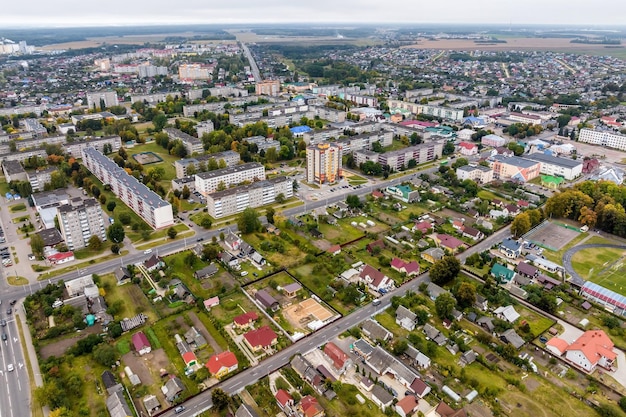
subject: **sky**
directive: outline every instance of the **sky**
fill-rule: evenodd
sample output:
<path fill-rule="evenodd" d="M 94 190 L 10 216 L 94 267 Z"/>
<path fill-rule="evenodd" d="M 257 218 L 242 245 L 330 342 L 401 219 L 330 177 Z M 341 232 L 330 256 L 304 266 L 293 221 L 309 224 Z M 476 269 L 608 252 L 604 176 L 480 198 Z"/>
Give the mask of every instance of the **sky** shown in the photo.
<path fill-rule="evenodd" d="M 536 24 L 560 24 L 586 26 L 621 26 L 625 24 L 626 4 L 624 0 L 399 0 L 391 2 L 382 0 L 317 0 L 313 1 L 285 0 L 112 0 L 101 1 L 77 0 L 31 0 L 24 2 L 13 0 L 4 0 L 0 14 L 0 26 L 7 28 L 46 27 L 71 26 L 75 27 L 117 25 L 180 24 L 188 23 L 215 24 L 260 23 L 436 23 Z"/>

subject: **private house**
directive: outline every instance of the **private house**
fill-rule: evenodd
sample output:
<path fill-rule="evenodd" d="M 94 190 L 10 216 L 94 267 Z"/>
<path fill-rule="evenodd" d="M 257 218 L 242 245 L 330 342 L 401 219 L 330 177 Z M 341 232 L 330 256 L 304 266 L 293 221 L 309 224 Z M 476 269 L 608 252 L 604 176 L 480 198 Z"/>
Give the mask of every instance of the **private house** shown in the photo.
<path fill-rule="evenodd" d="M 472 350 L 470 350 L 462 354 L 460 359 L 462 363 L 463 364 L 468 365 L 474 362 L 476 362 L 475 361 L 477 357 L 477 353 Z"/>
<path fill-rule="evenodd" d="M 115 391 L 108 396 L 106 400 L 106 406 L 109 413 L 112 417 L 130 417 L 133 415 L 131 410 L 122 391 Z"/>
<path fill-rule="evenodd" d="M 516 311 L 512 305 L 510 305 L 505 307 L 501 306 L 495 309 L 494 313 L 497 318 L 508 321 L 509 323 L 513 323 L 520 318 L 520 314 Z"/>
<path fill-rule="evenodd" d="M 184 352 L 181 356 L 187 368 L 196 366 L 198 362 L 195 354 L 193 351 Z"/>
<path fill-rule="evenodd" d="M 383 293 L 393 286 L 393 281 L 382 272 L 377 270 L 369 265 L 365 265 L 359 276 L 360 281 L 368 285 L 370 289 Z"/>
<path fill-rule="evenodd" d="M 500 338 L 502 341 L 510 344 L 516 349 L 520 349 L 525 343 L 525 341 L 516 333 L 514 329 L 507 329 L 507 330 L 501 333 Z"/>
<path fill-rule="evenodd" d="M 435 247 L 427 249 L 425 251 L 421 252 L 421 257 L 425 260 L 430 263 L 434 263 L 437 261 L 442 259 L 445 255 L 445 251 L 442 249 L 438 247 Z"/>
<path fill-rule="evenodd" d="M 499 247 L 500 252 L 509 258 L 514 259 L 521 255 L 522 243 L 517 241 L 510 238 L 506 238 L 506 239 L 502 241 Z"/>
<path fill-rule="evenodd" d="M 255 294 L 255 299 L 264 309 L 268 309 L 273 312 L 275 312 L 280 308 L 279 304 L 276 299 L 272 296 L 266 291 L 260 288 Z"/>
<path fill-rule="evenodd" d="M 436 239 L 437 243 L 443 248 L 451 252 L 451 253 L 455 253 L 459 248 L 465 246 L 464 242 L 452 236 L 445 234 L 437 234 Z"/>
<path fill-rule="evenodd" d="M 463 408 L 456 410 L 452 409 L 451 407 L 442 401 L 436 407 L 434 412 L 436 417 L 467 417 L 467 414 Z M 459 394 L 454 394 L 457 395 Z"/>
<path fill-rule="evenodd" d="M 204 268 L 195 272 L 194 271 L 194 276 L 196 279 L 201 280 L 208 278 L 212 276 L 218 272 L 218 268 L 214 264 L 210 264 Z"/>
<path fill-rule="evenodd" d="M 166 266 L 163 260 L 159 257 L 155 255 L 152 255 L 152 256 L 143 262 L 144 267 L 149 273 L 162 268 Z"/>
<path fill-rule="evenodd" d="M 116 380 L 114 374 L 110 371 L 106 370 L 101 374 L 101 378 L 103 383 L 106 390 L 109 395 L 114 392 L 123 390 L 123 386 Z"/>
<path fill-rule="evenodd" d="M 326 251 L 326 252 L 331 254 L 331 255 L 335 256 L 341 253 L 341 246 L 338 244 L 337 244 L 330 246 Z"/>
<path fill-rule="evenodd" d="M 285 294 L 286 298 L 294 298 L 297 296 L 297 292 L 302 289 L 302 287 L 299 283 L 295 282 L 294 282 L 283 287 L 282 289 Z"/>
<path fill-rule="evenodd" d="M 359 339 L 354 342 L 352 346 L 351 351 L 361 358 L 367 360 L 371 355 L 374 349 L 368 342 L 362 339 Z"/>
<path fill-rule="evenodd" d="M 510 216 L 514 217 L 521 213 L 521 209 L 517 206 L 512 204 L 508 204 L 503 208 L 505 208 L 509 215 Z"/>
<path fill-rule="evenodd" d="M 462 234 L 463 237 L 467 237 L 475 241 L 482 239 L 485 235 L 479 230 L 469 226 L 465 226 L 463 229 Z"/>
<path fill-rule="evenodd" d="M 421 379 L 416 377 L 410 387 L 410 390 L 414 392 L 418 397 L 423 398 L 430 393 L 431 389 L 432 388 Z"/>
<path fill-rule="evenodd" d="M 429 282 L 426 289 L 426 292 L 433 301 L 437 299 L 440 295 L 444 293 L 448 293 L 449 292 L 436 284 L 431 282 Z"/>
<path fill-rule="evenodd" d="M 277 343 L 277 336 L 275 332 L 268 326 L 264 326 L 256 330 L 252 330 L 244 334 L 244 338 L 247 345 L 253 352 L 257 352 L 261 350 L 267 350 Z"/>
<path fill-rule="evenodd" d="M 539 270 L 534 266 L 524 262 L 520 262 L 516 267 L 516 271 L 518 274 L 528 278 L 536 278 L 539 274 Z"/>
<path fill-rule="evenodd" d="M 390 264 L 391 268 L 401 273 L 406 274 L 406 276 L 411 276 L 418 275 L 420 270 L 419 263 L 416 261 L 406 262 L 401 259 L 397 258 L 393 258 Z"/>
<path fill-rule="evenodd" d="M 229 233 L 227 233 L 224 239 L 224 242 L 229 249 L 233 251 L 239 251 L 242 243 L 243 242 L 241 238 L 229 229 Z"/>
<path fill-rule="evenodd" d="M 386 329 L 377 322 L 372 319 L 368 319 L 361 323 L 361 328 L 364 336 L 366 336 L 370 341 L 375 342 L 378 340 L 386 341 L 391 339 L 393 335 Z"/>
<path fill-rule="evenodd" d="M 275 395 L 275 398 L 279 406 L 282 410 L 286 410 L 286 409 L 290 410 L 294 405 L 294 400 L 292 396 L 287 391 L 283 389 L 279 389 Z"/>
<path fill-rule="evenodd" d="M 258 315 L 255 311 L 250 311 L 233 318 L 233 326 L 234 328 L 242 330 L 254 327 L 254 322 L 258 319 Z"/>
<path fill-rule="evenodd" d="M 219 297 L 217 296 L 208 299 L 204 301 L 204 305 L 207 310 L 209 310 L 213 307 L 219 305 Z"/>
<path fill-rule="evenodd" d="M 336 345 L 332 342 L 328 342 L 324 347 L 324 352 L 328 358 L 332 361 L 334 367 L 340 374 L 344 372 L 351 366 L 352 362 L 347 354 L 344 352 Z"/>
<path fill-rule="evenodd" d="M 428 369 L 431 364 L 430 358 L 411 345 L 409 345 L 404 353 L 407 357 L 411 359 L 411 365 L 420 369 Z"/>
<path fill-rule="evenodd" d="M 258 265 L 261 266 L 265 265 L 267 263 L 265 258 L 258 252 L 255 249 L 249 256 L 252 261 Z"/>
<path fill-rule="evenodd" d="M 380 250 L 384 250 L 385 248 L 385 244 L 383 240 L 381 239 L 380 239 L 370 243 L 366 246 L 367 251 L 371 254 L 372 254 L 375 249 L 376 248 L 380 248 Z"/>
<path fill-rule="evenodd" d="M 490 274 L 495 278 L 498 283 L 502 283 L 506 284 L 514 279 L 516 272 L 498 263 L 495 263 L 490 270 Z"/>
<path fill-rule="evenodd" d="M 205 337 L 193 326 L 184 334 L 185 341 L 195 350 L 201 349 L 207 345 L 207 341 Z"/>
<path fill-rule="evenodd" d="M 423 331 L 426 336 L 427 340 L 430 340 L 434 342 L 439 346 L 445 345 L 448 339 L 437 329 L 428 323 L 423 326 Z"/>
<path fill-rule="evenodd" d="M 134 334 L 131 338 L 132 343 L 135 350 L 140 356 L 151 352 L 151 345 L 147 337 L 144 333 L 140 331 Z"/>
<path fill-rule="evenodd" d="M 466 156 L 470 156 L 478 154 L 478 147 L 476 144 L 468 142 L 462 142 L 458 144 L 459 150 L 459 151 L 462 155 Z"/>
<path fill-rule="evenodd" d="M 427 234 L 429 231 L 433 229 L 433 227 L 431 223 L 426 221 L 422 221 L 420 222 L 416 222 L 412 228 L 412 232 L 419 231 L 423 234 Z"/>
<path fill-rule="evenodd" d="M 405 329 L 411 331 L 413 331 L 415 328 L 417 320 L 417 315 L 405 307 L 401 305 L 399 305 L 396 311 L 396 323 Z"/>
<path fill-rule="evenodd" d="M 493 323 L 493 319 L 492 317 L 482 316 L 483 317 L 479 317 L 476 321 L 476 324 L 480 326 L 486 330 L 490 333 L 493 333 L 495 326 Z"/>
<path fill-rule="evenodd" d="M 326 414 L 324 410 L 316 398 L 310 395 L 306 395 L 308 396 L 302 397 L 297 407 L 299 411 L 303 417 L 322 417 Z"/>
<path fill-rule="evenodd" d="M 146 395 L 142 400 L 145 409 L 149 416 L 151 416 L 161 409 L 161 405 L 158 399 L 155 395 Z"/>
<path fill-rule="evenodd" d="M 161 390 L 165 397 L 167 401 L 171 403 L 174 402 L 185 389 L 183 382 L 179 378 L 175 376 L 171 376 L 167 381 L 161 388 Z"/>
<path fill-rule="evenodd" d="M 130 281 L 132 277 L 127 268 L 123 267 L 120 267 L 115 270 L 114 274 L 116 278 L 117 281 L 117 285 L 122 285 L 127 283 L 130 282 Z"/>
<path fill-rule="evenodd" d="M 374 403 L 381 408 L 382 411 L 384 412 L 386 408 L 391 406 L 394 398 L 392 394 L 391 394 L 385 389 L 379 385 L 374 385 L 371 392 L 371 398 Z"/>
<path fill-rule="evenodd" d="M 396 403 L 395 408 L 396 412 L 402 417 L 406 417 L 412 415 L 416 411 L 418 406 L 418 402 L 416 398 L 412 395 L 407 395 L 401 400 Z"/>
<path fill-rule="evenodd" d="M 482 311 L 487 311 L 488 307 L 488 301 L 486 298 L 479 294 L 477 294 L 476 297 L 476 301 L 473 305 L 478 309 Z"/>
<path fill-rule="evenodd" d="M 565 359 L 570 363 L 586 372 L 591 373 L 599 366 L 607 370 L 613 370 L 613 364 L 618 355 L 614 352 L 614 344 L 605 332 L 601 330 L 591 330 L 584 333 L 570 345 L 562 339 L 556 338 L 549 340 L 546 346 L 552 351 L 560 355 L 565 354 Z"/>
<path fill-rule="evenodd" d="M 229 351 L 225 351 L 218 354 L 211 356 L 205 366 L 213 376 L 217 378 L 221 378 L 226 375 L 237 370 L 238 366 L 238 361 L 234 353 Z"/>

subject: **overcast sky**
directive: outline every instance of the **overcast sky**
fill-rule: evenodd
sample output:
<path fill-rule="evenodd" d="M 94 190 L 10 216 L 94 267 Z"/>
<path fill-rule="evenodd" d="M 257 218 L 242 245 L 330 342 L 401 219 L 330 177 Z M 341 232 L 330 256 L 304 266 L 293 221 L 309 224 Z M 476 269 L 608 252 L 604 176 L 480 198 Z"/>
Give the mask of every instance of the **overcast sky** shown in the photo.
<path fill-rule="evenodd" d="M 625 25 L 626 2 L 622 0 L 400 0 L 393 1 L 375 0 L 219 0 L 110 0 L 100 1 L 78 0 L 32 0 L 28 1 L 4 0 L 0 12 L 0 25 L 8 28 L 40 26 L 82 26 L 200 23 L 297 23 L 301 22 L 394 23 L 470 23 L 527 24 Z"/>

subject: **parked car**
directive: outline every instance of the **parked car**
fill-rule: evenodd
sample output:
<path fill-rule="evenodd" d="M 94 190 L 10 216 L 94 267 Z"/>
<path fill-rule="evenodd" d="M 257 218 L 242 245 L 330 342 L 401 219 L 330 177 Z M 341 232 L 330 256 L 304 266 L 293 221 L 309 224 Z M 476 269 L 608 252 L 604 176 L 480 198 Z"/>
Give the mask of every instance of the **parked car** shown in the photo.
<path fill-rule="evenodd" d="M 185 409 L 185 407 L 181 405 L 181 406 L 176 407 L 174 411 L 176 415 L 177 414 L 178 414 L 184 411 Z"/>

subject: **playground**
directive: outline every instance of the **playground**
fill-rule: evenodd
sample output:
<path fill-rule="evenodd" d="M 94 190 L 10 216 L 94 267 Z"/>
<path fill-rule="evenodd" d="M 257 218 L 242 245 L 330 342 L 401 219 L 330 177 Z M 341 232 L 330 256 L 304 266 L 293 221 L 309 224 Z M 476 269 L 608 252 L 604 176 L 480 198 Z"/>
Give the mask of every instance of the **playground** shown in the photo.
<path fill-rule="evenodd" d="M 162 162 L 163 160 L 161 157 L 156 154 L 152 152 L 145 152 L 141 153 L 133 154 L 132 156 L 135 160 L 137 162 L 142 165 L 147 165 Z"/>

